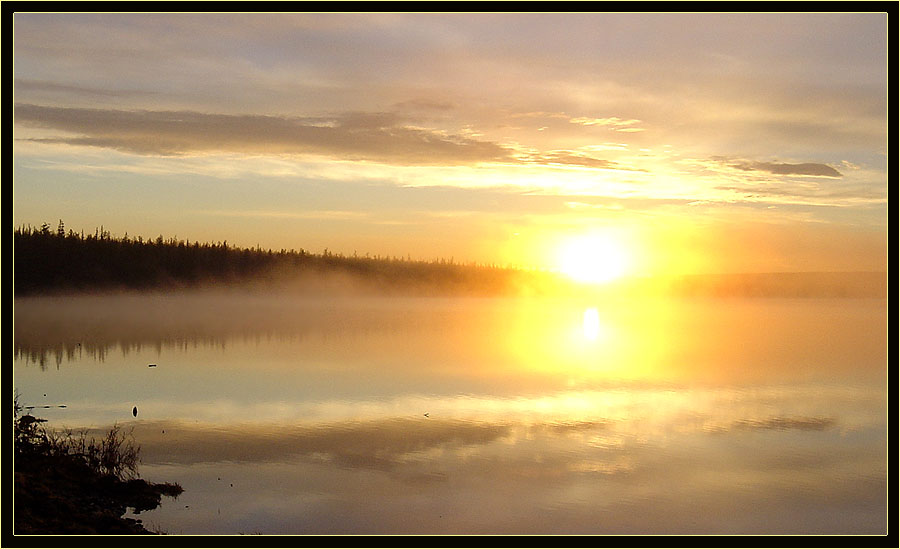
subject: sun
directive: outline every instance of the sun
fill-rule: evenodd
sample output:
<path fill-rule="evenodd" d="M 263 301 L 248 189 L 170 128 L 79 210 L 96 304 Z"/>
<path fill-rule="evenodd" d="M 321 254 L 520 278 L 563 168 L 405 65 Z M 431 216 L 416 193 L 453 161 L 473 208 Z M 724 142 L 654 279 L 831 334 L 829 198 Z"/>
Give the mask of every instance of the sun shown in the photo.
<path fill-rule="evenodd" d="M 599 284 L 613 281 L 627 275 L 631 267 L 631 257 L 627 248 L 622 241 L 611 234 L 598 233 L 578 236 L 565 240 L 559 248 L 558 257 L 558 269 L 566 275 L 579 282 Z"/>

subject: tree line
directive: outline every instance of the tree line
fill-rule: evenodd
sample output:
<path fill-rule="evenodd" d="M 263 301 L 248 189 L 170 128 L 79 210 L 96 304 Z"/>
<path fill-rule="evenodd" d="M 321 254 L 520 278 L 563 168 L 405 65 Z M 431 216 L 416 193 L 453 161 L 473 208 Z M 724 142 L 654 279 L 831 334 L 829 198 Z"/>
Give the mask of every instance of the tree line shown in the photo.
<path fill-rule="evenodd" d="M 14 230 L 14 286 L 16 295 L 56 292 L 114 289 L 188 288 L 214 283 L 237 284 L 245 282 L 283 280 L 302 275 L 342 274 L 381 289 L 427 289 L 442 292 L 496 293 L 510 291 L 521 285 L 532 273 L 509 268 L 473 263 L 464 264 L 442 259 L 427 261 L 375 256 L 347 256 L 326 250 L 318 254 L 303 250 L 248 248 L 232 246 L 225 241 L 212 243 L 193 242 L 160 236 L 155 239 L 113 235 L 102 226 L 87 234 L 66 229 L 62 219 L 54 230 L 47 222 L 38 227 L 24 225 Z"/>

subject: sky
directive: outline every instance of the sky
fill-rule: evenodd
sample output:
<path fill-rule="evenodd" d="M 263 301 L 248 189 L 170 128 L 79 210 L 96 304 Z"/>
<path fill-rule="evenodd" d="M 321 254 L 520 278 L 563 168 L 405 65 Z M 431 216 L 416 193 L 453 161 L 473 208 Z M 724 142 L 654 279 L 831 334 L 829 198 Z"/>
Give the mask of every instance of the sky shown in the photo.
<path fill-rule="evenodd" d="M 887 17 L 885 13 L 659 14 L 595 13 L 361 13 L 80 14 L 18 13 L 14 15 L 14 224 L 38 226 L 44 222 L 90 233 L 101 226 L 117 235 L 175 238 L 253 247 L 474 262 L 542 269 L 559 269 L 567 254 L 613 256 L 629 274 L 887 270 Z"/>

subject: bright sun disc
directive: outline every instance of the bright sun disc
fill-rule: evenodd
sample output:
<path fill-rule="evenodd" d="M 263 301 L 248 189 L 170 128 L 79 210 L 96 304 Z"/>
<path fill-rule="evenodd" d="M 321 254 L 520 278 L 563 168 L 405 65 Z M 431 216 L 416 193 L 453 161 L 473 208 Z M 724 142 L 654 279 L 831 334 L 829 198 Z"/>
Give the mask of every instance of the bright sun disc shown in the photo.
<path fill-rule="evenodd" d="M 619 240 L 607 235 L 591 235 L 574 238 L 565 242 L 560 250 L 559 261 L 559 270 L 576 281 L 588 283 L 606 283 L 621 277 L 627 273 L 630 266 L 630 260 L 628 252 Z"/>

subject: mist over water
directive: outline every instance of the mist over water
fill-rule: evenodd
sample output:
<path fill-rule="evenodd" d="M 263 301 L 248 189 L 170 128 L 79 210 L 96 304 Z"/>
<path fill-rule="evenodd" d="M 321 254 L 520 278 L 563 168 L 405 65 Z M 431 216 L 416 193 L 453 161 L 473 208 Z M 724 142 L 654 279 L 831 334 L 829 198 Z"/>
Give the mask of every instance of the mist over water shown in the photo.
<path fill-rule="evenodd" d="M 23 402 L 54 426 L 103 430 L 115 423 L 132 428 L 141 449 L 143 478 L 180 483 L 186 492 L 139 518 L 170 533 L 546 533 L 550 534 L 659 533 L 882 533 L 886 531 L 886 302 L 882 299 L 825 299 L 661 298 L 605 300 L 566 298 L 390 298 L 208 290 L 198 291 L 16 298 L 15 306 L 15 384 Z"/>

